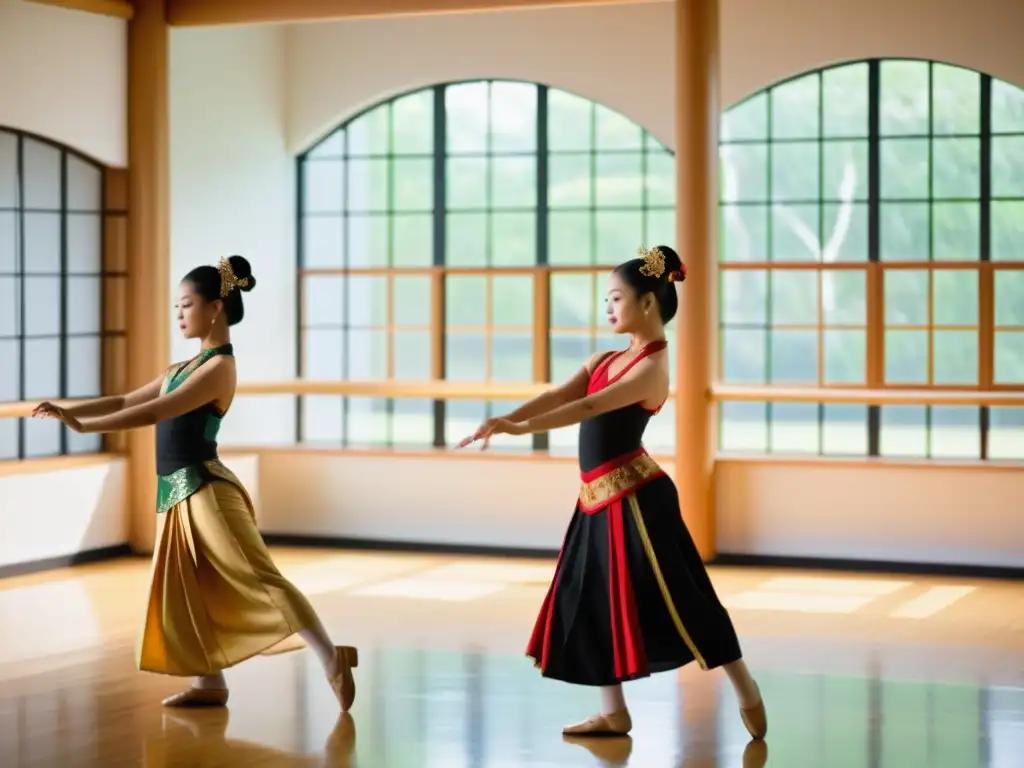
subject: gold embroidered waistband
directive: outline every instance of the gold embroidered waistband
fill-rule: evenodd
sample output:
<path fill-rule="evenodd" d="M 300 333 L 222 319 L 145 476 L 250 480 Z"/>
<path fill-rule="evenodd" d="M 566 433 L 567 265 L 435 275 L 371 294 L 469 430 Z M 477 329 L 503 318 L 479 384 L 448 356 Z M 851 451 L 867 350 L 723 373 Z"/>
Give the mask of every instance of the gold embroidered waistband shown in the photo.
<path fill-rule="evenodd" d="M 597 510 L 635 489 L 644 483 L 664 473 L 658 464 L 647 453 L 641 453 L 623 464 L 610 468 L 596 477 L 582 481 L 579 496 L 580 507 L 585 511 Z"/>

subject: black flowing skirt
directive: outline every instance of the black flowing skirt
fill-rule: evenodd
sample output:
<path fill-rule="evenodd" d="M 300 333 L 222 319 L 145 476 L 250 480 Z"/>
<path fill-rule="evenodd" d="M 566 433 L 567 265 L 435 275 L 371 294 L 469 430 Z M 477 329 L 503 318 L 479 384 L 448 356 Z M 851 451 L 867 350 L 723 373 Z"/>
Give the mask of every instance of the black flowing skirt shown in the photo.
<path fill-rule="evenodd" d="M 741 649 L 729 614 L 718 599 L 700 555 L 682 519 L 676 487 L 669 476 L 661 474 L 595 510 L 585 512 L 579 501 L 565 537 L 554 577 L 541 609 L 527 649 L 543 676 L 579 685 L 606 686 L 681 667 L 695 660 L 707 670 L 741 659 Z"/>

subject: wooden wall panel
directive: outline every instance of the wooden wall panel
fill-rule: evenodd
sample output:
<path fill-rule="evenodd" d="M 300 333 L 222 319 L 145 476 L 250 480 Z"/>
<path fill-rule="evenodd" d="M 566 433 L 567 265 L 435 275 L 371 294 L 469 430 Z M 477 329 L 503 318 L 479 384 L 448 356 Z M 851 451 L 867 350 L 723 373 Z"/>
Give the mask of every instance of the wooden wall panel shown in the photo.
<path fill-rule="evenodd" d="M 102 375 L 102 395 L 124 394 L 127 383 L 127 363 L 125 346 L 127 329 L 129 264 L 128 251 L 128 173 L 127 169 L 104 168 L 103 264 Z M 105 450 L 121 453 L 128 451 L 127 437 L 123 432 L 105 436 Z"/>
<path fill-rule="evenodd" d="M 129 153 L 127 250 L 129 267 L 128 320 L 126 340 L 127 390 L 137 389 L 156 378 L 169 364 L 170 326 L 169 249 L 169 140 L 168 79 L 169 32 L 164 0 L 136 0 L 134 16 L 129 24 L 128 53 L 128 133 Z M 128 432 L 130 543 L 140 554 L 152 551 L 155 535 L 155 434 L 152 428 Z"/>
<path fill-rule="evenodd" d="M 716 333 L 715 310 L 717 249 L 716 242 L 718 201 L 717 178 L 719 99 L 718 0 L 676 0 L 676 99 L 677 229 L 678 251 L 686 261 L 688 279 L 682 286 L 676 338 L 676 479 L 679 489 L 682 514 L 698 549 L 705 559 L 713 558 L 715 541 L 713 483 L 715 431 L 712 424 L 714 410 L 710 398 Z"/>

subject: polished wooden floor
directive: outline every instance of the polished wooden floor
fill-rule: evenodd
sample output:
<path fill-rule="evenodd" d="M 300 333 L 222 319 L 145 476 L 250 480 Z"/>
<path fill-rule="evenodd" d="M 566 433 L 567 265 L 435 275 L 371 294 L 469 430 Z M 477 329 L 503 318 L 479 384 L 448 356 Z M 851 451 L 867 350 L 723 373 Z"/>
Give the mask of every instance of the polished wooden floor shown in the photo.
<path fill-rule="evenodd" d="M 596 692 L 541 679 L 521 653 L 554 564 L 541 561 L 281 550 L 274 553 L 283 571 L 308 593 L 337 641 L 360 645 L 359 695 L 351 718 L 343 717 L 309 651 L 255 659 L 227 672 L 233 694 L 227 711 L 167 712 L 159 699 L 179 689 L 183 681 L 137 673 L 132 653 L 148 575 L 148 562 L 133 559 L 0 581 L 0 766 L 189 766 L 358 766 L 362 768 L 515 768 L 627 765 L 642 768 L 779 766 L 783 768 L 1009 768 L 1024 767 L 1024 583 L 721 569 L 712 575 L 741 632 L 746 654 L 769 705 L 770 731 L 766 746 L 750 745 L 736 712 L 735 699 L 722 675 L 689 668 L 626 686 L 636 728 L 631 739 L 569 743 L 560 736 L 560 725 L 596 712 Z"/>

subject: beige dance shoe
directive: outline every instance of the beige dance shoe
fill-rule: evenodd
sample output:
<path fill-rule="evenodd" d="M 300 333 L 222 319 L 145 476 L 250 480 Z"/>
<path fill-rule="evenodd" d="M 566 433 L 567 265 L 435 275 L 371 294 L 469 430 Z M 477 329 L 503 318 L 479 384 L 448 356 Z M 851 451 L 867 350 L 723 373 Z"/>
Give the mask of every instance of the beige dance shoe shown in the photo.
<path fill-rule="evenodd" d="M 763 697 L 758 704 L 750 708 L 740 708 L 740 712 L 742 720 L 746 728 L 752 737 L 757 740 L 763 740 L 767 733 L 768 728 L 766 711 Z M 760 698 L 760 690 L 758 689 L 759 696 Z"/>
<path fill-rule="evenodd" d="M 203 688 L 193 687 L 162 700 L 163 707 L 180 708 L 221 707 L 226 706 L 229 696 L 228 690 L 219 688 Z"/>
<path fill-rule="evenodd" d="M 613 713 L 595 715 L 579 723 L 564 727 L 562 733 L 566 736 L 625 736 L 632 730 L 631 716 L 626 708 Z"/>
<path fill-rule="evenodd" d="M 356 690 L 352 669 L 358 667 L 358 651 L 355 647 L 347 646 L 335 646 L 336 658 L 336 674 L 329 681 L 343 712 L 348 712 L 354 701 Z"/>

